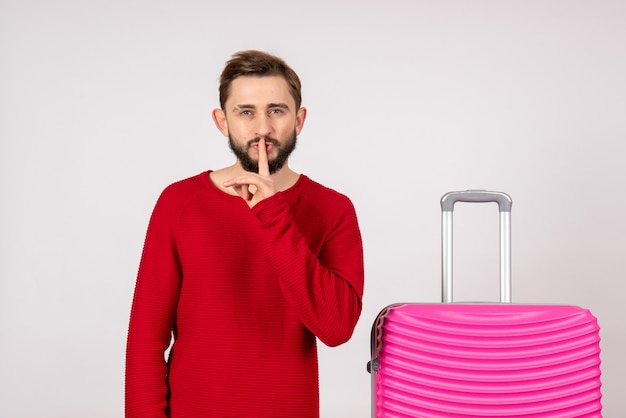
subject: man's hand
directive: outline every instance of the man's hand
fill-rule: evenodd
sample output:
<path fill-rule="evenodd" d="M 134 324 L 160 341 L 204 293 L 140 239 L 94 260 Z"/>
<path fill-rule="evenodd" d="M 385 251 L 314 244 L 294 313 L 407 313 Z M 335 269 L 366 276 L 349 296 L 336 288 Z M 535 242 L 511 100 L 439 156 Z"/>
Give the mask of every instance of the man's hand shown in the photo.
<path fill-rule="evenodd" d="M 258 173 L 247 172 L 243 175 L 227 181 L 222 184 L 226 187 L 232 187 L 240 197 L 246 201 L 250 208 L 254 207 L 258 202 L 271 196 L 276 193 L 274 182 L 270 175 L 266 145 L 265 141 L 262 137 L 258 143 Z"/>

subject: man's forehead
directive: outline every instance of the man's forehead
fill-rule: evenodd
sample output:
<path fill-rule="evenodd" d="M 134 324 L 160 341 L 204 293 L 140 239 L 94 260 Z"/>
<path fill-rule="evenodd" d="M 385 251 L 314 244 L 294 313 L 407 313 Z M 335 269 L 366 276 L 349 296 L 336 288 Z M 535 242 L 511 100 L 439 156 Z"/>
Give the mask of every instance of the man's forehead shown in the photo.
<path fill-rule="evenodd" d="M 293 107 L 295 102 L 290 92 L 289 87 L 285 79 L 279 76 L 244 76 L 234 79 L 231 84 L 229 101 L 234 105 L 243 105 L 266 106 L 273 103 L 283 103 Z"/>

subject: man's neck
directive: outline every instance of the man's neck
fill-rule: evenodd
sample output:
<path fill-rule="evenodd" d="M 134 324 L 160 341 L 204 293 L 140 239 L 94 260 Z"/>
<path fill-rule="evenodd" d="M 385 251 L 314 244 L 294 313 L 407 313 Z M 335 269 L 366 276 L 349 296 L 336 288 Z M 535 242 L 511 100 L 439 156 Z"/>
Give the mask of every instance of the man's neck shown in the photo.
<path fill-rule="evenodd" d="M 288 189 L 295 185 L 298 180 L 300 176 L 299 174 L 289 168 L 286 163 L 280 170 L 272 175 L 274 179 L 276 185 L 277 191 L 283 191 Z"/>

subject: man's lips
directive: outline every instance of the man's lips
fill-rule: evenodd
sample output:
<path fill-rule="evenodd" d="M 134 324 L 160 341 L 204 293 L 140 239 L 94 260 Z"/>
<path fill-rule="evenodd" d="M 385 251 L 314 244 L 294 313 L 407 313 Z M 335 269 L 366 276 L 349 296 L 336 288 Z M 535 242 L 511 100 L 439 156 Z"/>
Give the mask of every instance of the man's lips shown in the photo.
<path fill-rule="evenodd" d="M 274 145 L 274 141 L 270 139 L 265 139 L 265 147 L 268 152 Z M 260 141 L 260 138 L 259 140 L 251 141 L 251 142 L 250 146 L 257 150 L 258 150 L 258 146 Z"/>
<path fill-rule="evenodd" d="M 273 146 L 274 145 L 270 143 L 266 143 L 265 145 L 266 151 L 269 151 Z M 258 142 L 253 145 L 253 148 L 258 150 L 259 144 Z"/>

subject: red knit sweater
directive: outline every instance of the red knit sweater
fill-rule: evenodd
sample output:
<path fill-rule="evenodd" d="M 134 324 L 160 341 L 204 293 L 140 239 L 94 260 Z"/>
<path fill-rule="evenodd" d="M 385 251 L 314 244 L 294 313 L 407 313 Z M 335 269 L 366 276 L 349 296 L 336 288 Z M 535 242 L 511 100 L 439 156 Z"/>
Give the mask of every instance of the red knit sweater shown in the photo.
<path fill-rule="evenodd" d="M 313 418 L 319 416 L 319 400 L 316 337 L 329 346 L 341 345 L 350 338 L 360 314 L 364 280 L 362 242 L 353 205 L 346 196 L 324 187 L 302 175 L 293 187 L 264 200 L 251 209 L 240 197 L 226 194 L 214 186 L 205 172 L 167 187 L 158 200 L 150 221 L 138 274 L 129 327 L 126 364 L 126 417 L 151 418 L 247 418 Z M 163 357 L 173 333 L 175 340 L 168 363 Z"/>

